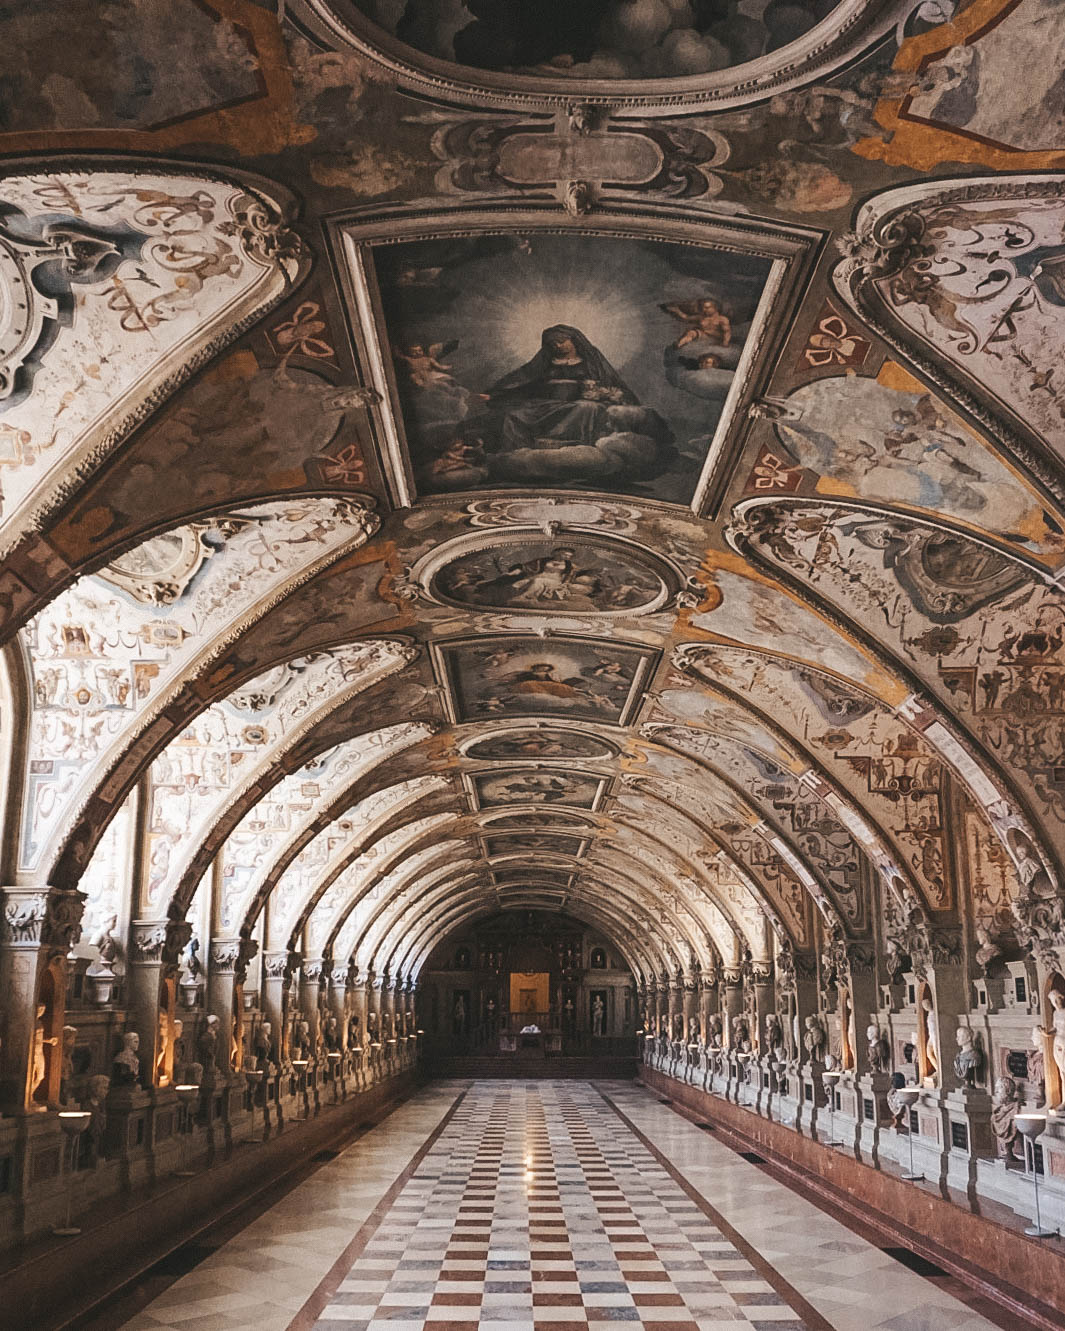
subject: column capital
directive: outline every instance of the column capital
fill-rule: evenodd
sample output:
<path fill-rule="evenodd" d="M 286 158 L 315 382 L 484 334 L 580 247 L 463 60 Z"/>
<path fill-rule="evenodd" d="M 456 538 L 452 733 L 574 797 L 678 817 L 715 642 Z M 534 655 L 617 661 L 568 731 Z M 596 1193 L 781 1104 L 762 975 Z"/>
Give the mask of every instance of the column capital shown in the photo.
<path fill-rule="evenodd" d="M 130 961 L 136 963 L 160 963 L 173 966 L 177 965 L 181 952 L 187 944 L 192 934 L 192 925 L 187 920 L 137 920 L 132 923 L 130 935 Z"/>
<path fill-rule="evenodd" d="M 320 957 L 303 958 L 301 965 L 301 978 L 308 983 L 319 984 L 328 978 L 332 970 L 332 962 L 329 958 Z"/>
<path fill-rule="evenodd" d="M 82 915 L 87 898 L 85 894 L 73 889 L 60 889 L 44 885 L 30 887 L 6 886 L 0 890 L 3 902 L 2 931 L 0 941 L 5 947 L 15 949 L 32 949 L 45 948 L 66 952 L 80 937 Z"/>
<path fill-rule="evenodd" d="M 272 979 L 283 979 L 290 970 L 292 953 L 287 951 L 265 953 L 263 959 L 263 966 L 266 977 Z"/>
<path fill-rule="evenodd" d="M 238 982 L 243 983 L 250 962 L 258 952 L 258 944 L 255 940 L 237 937 L 215 939 L 211 942 L 209 952 L 209 961 L 211 973 L 216 975 L 231 973 L 238 977 Z"/>

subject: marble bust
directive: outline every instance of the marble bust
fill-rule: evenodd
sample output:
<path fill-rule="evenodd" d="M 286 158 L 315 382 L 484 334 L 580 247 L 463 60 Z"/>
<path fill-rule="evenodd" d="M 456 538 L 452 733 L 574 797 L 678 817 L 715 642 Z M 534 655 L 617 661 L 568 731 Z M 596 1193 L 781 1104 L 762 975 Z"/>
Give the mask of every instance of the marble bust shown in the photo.
<path fill-rule="evenodd" d="M 139 1079 L 140 1065 L 139 1052 L 139 1034 L 135 1031 L 124 1032 L 122 1047 L 112 1063 L 112 1085 L 116 1087 L 136 1085 Z"/>

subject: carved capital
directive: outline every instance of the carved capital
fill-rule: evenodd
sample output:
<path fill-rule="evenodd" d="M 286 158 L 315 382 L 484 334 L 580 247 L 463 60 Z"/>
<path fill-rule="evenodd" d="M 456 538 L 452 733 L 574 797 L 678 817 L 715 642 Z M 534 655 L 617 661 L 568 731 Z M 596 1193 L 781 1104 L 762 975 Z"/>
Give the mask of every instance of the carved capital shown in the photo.
<path fill-rule="evenodd" d="M 304 958 L 301 967 L 301 976 L 304 982 L 314 984 L 320 984 L 327 979 L 331 971 L 332 965 L 331 960 L 321 957 Z"/>
<path fill-rule="evenodd" d="M 270 979 L 283 979 L 289 966 L 290 953 L 286 951 L 280 952 L 264 953 L 263 966 L 265 976 Z"/>
<path fill-rule="evenodd" d="M 166 950 L 168 921 L 135 921 L 131 930 L 130 960 L 134 963 L 156 963 L 162 961 Z"/>
<path fill-rule="evenodd" d="M 242 939 L 238 938 L 230 939 L 216 939 L 211 942 L 209 952 L 209 964 L 213 974 L 235 973 L 240 957 Z"/>
<path fill-rule="evenodd" d="M 7 946 L 17 948 L 39 947 L 65 952 L 80 938 L 80 925 L 86 899 L 85 894 L 74 890 L 7 887 L 3 889 L 3 929 L 2 942 Z"/>

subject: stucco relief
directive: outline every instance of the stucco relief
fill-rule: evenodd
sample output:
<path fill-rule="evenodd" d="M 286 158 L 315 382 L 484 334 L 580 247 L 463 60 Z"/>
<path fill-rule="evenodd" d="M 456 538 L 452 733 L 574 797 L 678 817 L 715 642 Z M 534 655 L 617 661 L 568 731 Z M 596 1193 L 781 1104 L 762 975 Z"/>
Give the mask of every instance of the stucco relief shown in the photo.
<path fill-rule="evenodd" d="M 282 204 L 241 184 L 172 168 L 109 170 L 87 168 L 6 176 L 0 186 L 5 211 L 0 243 L 4 295 L 0 325 L 0 465 L 4 484 L 0 546 L 9 547 L 36 513 L 70 489 L 81 468 L 104 457 L 147 407 L 281 296 L 299 271 L 300 242 L 284 228 Z"/>
<path fill-rule="evenodd" d="M 1051 479 L 1041 455 L 1065 456 L 1065 390 L 1057 382 L 1063 337 L 1060 310 L 1065 301 L 1065 234 L 1060 217 L 1064 177 L 1047 173 L 1036 178 L 1005 175 L 907 187 L 886 192 L 865 203 L 858 216 L 856 232 L 841 243 L 847 257 L 834 274 L 837 288 L 876 327 L 915 358 L 960 383 L 962 400 L 1001 428 L 1011 447 L 1039 476 Z"/>

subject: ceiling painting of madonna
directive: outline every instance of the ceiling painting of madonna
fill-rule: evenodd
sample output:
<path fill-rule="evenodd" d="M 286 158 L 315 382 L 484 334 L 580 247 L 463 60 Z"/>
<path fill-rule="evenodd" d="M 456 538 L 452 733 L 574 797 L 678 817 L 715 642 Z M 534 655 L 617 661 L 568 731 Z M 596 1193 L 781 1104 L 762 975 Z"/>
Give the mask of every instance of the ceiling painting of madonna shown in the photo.
<path fill-rule="evenodd" d="M 438 934 L 500 908 L 573 912 L 623 941 L 641 974 L 818 961 L 838 941 L 874 950 L 886 986 L 949 935 L 963 959 L 989 945 L 1004 966 L 1065 955 L 1065 130 L 1060 70 L 1065 11 L 1055 0 L 538 0 L 524 4 L 425 0 L 125 0 L 102 7 L 51 0 L 0 12 L 0 49 L 25 53 L 0 85 L 0 790 L 4 791 L 3 890 L 84 895 L 86 957 L 107 929 L 191 932 L 200 947 L 258 945 L 253 971 L 278 955 L 412 981 Z"/>

